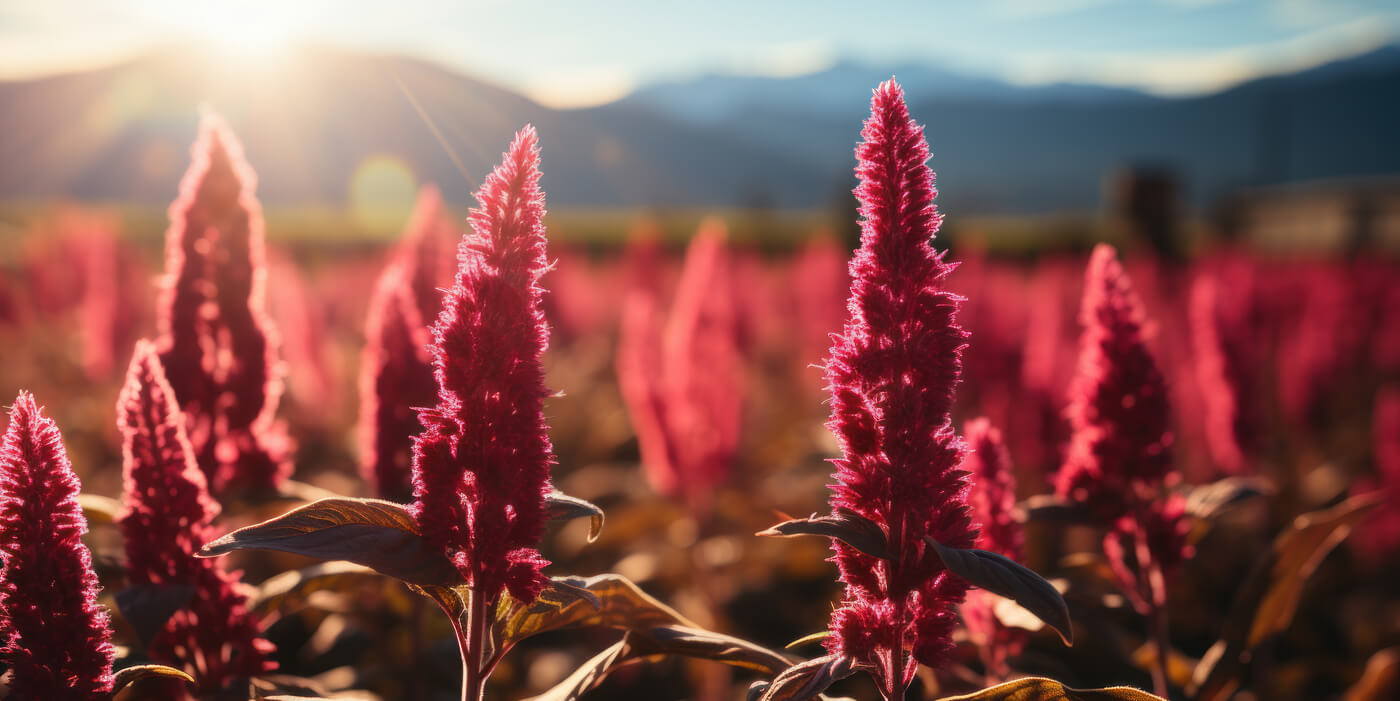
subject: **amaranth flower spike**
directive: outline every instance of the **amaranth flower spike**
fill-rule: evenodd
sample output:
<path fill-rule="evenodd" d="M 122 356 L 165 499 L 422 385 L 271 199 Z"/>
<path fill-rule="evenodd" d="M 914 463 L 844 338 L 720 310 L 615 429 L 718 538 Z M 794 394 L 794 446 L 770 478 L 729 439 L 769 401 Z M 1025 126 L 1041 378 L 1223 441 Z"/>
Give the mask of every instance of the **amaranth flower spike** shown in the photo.
<path fill-rule="evenodd" d="M 912 122 L 899 86 L 892 80 L 877 87 L 857 151 L 862 242 L 849 266 L 852 282 L 848 321 L 833 345 L 826 369 L 833 410 L 828 424 L 844 452 L 837 460 L 831 506 L 851 509 L 887 531 L 890 560 L 877 559 L 834 540 L 835 561 L 847 586 L 842 606 L 834 613 L 827 647 L 871 666 L 886 698 L 901 698 L 919 662 L 938 666 L 950 648 L 956 609 L 970 585 L 947 571 L 938 557 L 924 557 L 926 536 L 954 548 L 972 548 L 976 534 L 968 514 L 966 473 L 959 468 L 966 450 L 951 426 L 950 413 L 967 335 L 955 321 L 961 298 L 943 289 L 943 279 L 955 268 L 929 246 L 942 218 L 935 210 L 933 173 L 925 163 L 930 155 L 921 127 Z"/>
<path fill-rule="evenodd" d="M 58 428 L 52 420 L 45 417 L 30 393 L 20 392 L 11 408 L 9 426 L 0 449 L 0 564 L 0 640 L 6 644 L 0 651 L 11 670 L 10 698 L 55 701 L 92 701 L 109 698 L 113 685 L 112 665 L 114 656 L 106 610 L 95 601 L 99 585 L 91 565 L 91 555 L 80 539 L 88 527 L 76 497 L 82 487 L 68 460 Z"/>
<path fill-rule="evenodd" d="M 529 125 L 517 134 L 501 164 L 488 176 L 477 196 L 479 205 L 470 215 L 471 230 L 458 246 L 460 265 L 454 284 L 445 294 L 442 311 L 433 329 L 432 355 L 438 387 L 438 406 L 419 413 L 425 427 L 414 443 L 414 515 L 424 536 L 447 553 L 484 602 L 494 601 L 504 589 L 521 601 L 532 602 L 548 581 L 540 570 L 547 563 L 536 549 L 545 521 L 545 496 L 549 488 L 549 469 L 554 460 L 542 408 L 547 393 L 541 359 L 550 334 L 541 309 L 540 277 L 547 271 L 543 192 L 539 188 L 537 136 Z"/>

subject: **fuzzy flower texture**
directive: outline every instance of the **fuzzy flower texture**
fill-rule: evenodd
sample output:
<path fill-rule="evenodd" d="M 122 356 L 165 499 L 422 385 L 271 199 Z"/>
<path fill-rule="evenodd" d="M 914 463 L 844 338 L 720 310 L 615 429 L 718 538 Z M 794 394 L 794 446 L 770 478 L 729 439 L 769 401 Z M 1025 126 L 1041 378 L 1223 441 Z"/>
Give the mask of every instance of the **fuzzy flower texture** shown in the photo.
<path fill-rule="evenodd" d="M 967 511 L 967 474 L 960 469 L 965 449 L 951 425 L 950 414 L 967 335 L 955 321 L 961 298 L 943 289 L 943 279 L 955 268 L 929 246 L 942 217 L 935 211 L 933 173 L 925 163 L 931 156 L 921 128 L 911 120 L 899 86 L 892 80 L 877 87 L 857 151 L 862 242 L 849 267 L 852 279 L 848 321 L 832 347 L 826 370 L 833 410 L 828 424 L 841 446 L 831 504 L 853 510 L 885 528 L 892 559 L 881 561 L 834 540 L 835 559 L 847 588 L 842 605 L 834 614 L 828 648 L 870 665 L 887 698 L 906 688 L 919 662 L 936 667 L 950 650 L 956 610 L 969 584 L 948 572 L 937 557 L 925 557 L 927 535 L 950 547 L 972 548 L 976 534 Z"/>
<path fill-rule="evenodd" d="M 220 119 L 210 114 L 204 120 L 192 152 L 193 161 L 182 182 L 179 197 L 170 207 L 171 226 L 167 234 L 166 273 L 159 306 L 160 356 L 170 382 L 185 414 L 188 433 L 198 461 L 216 495 L 231 487 L 260 490 L 274 490 L 291 472 L 291 442 L 274 416 L 283 387 L 273 325 L 265 310 L 266 263 L 262 211 L 253 193 L 257 177 L 244 159 L 239 141 Z"/>
<path fill-rule="evenodd" d="M 0 652 L 11 671 L 10 698 L 55 701 L 92 701 L 111 698 L 113 652 L 106 610 L 96 602 L 98 582 L 91 565 L 91 555 L 80 539 L 88 528 L 77 500 L 81 485 L 68 460 L 58 427 L 44 416 L 30 394 L 21 392 L 11 408 L 9 426 L 0 449 L 0 570 L 0 640 L 6 644 Z"/>
<path fill-rule="evenodd" d="M 528 125 L 517 134 L 502 162 L 486 180 L 477 196 L 479 205 L 470 215 L 471 231 L 458 246 L 459 270 L 433 330 L 432 355 L 438 387 L 438 406 L 419 412 L 424 428 L 414 444 L 414 515 L 423 535 L 447 553 L 462 574 L 489 603 L 505 590 L 519 600 L 532 601 L 548 582 L 540 569 L 547 563 L 535 548 L 543 530 L 550 466 L 554 460 L 542 408 L 547 393 L 541 359 L 550 334 L 541 309 L 541 277 L 548 269 L 537 141 L 535 130 Z"/>
<path fill-rule="evenodd" d="M 125 506 L 117 521 L 123 534 L 128 562 L 128 582 L 131 587 L 188 587 L 192 593 L 188 605 L 176 612 L 151 642 L 148 651 L 152 659 L 186 669 L 197 681 L 201 693 L 217 693 L 233 680 L 250 677 L 276 668 L 269 658 L 274 647 L 261 636 L 257 619 L 246 611 L 246 597 L 237 590 L 238 576 L 224 570 L 220 560 L 196 558 L 195 553 L 216 535 L 212 524 L 221 509 L 210 496 L 185 431 L 183 419 L 152 343 L 139 342 L 117 405 L 118 427 L 123 437 Z"/>

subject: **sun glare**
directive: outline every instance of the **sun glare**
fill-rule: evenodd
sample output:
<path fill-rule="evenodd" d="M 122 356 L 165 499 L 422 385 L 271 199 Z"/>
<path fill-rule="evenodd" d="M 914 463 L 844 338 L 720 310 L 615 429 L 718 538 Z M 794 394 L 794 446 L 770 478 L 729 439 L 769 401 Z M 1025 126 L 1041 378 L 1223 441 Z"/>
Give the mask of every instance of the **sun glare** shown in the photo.
<path fill-rule="evenodd" d="M 275 0 L 208 0 L 204 2 L 183 2 L 171 5 L 167 16 L 182 39 L 194 40 L 216 52 L 250 60 L 269 57 L 304 35 L 320 2 L 290 2 Z"/>

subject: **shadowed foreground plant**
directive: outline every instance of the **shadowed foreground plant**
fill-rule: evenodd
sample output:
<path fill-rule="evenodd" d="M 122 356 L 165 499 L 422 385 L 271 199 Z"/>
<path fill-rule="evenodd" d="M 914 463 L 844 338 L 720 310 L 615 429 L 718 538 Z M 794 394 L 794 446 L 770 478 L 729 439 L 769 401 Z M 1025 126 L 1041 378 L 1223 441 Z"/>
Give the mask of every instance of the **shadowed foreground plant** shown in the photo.
<path fill-rule="evenodd" d="M 1038 576 L 997 553 L 971 549 L 977 537 L 967 505 L 967 473 L 961 468 L 966 449 L 953 429 L 950 416 L 967 336 L 955 320 L 961 298 L 943 289 L 944 278 L 955 268 L 929 245 L 942 219 L 935 209 L 933 173 L 926 164 L 930 154 L 920 126 L 911 119 L 901 89 L 892 79 L 876 88 L 857 152 L 862 241 L 850 264 L 849 320 L 835 341 L 826 368 L 832 411 L 828 424 L 844 454 L 835 460 L 837 484 L 832 487 L 832 515 L 782 523 L 763 533 L 773 535 L 817 534 L 832 537 L 834 557 L 847 591 L 832 617 L 826 662 L 777 679 L 760 691 L 762 699 L 809 698 L 838 677 L 860 668 L 871 673 L 886 700 L 902 701 L 920 662 L 937 669 L 950 651 L 957 607 L 972 584 L 1015 598 L 1068 636 L 1068 612 L 1057 591 Z"/>
<path fill-rule="evenodd" d="M 264 308 L 266 269 L 262 210 L 253 193 L 256 177 L 243 157 L 241 145 L 220 118 L 206 114 L 191 152 L 194 159 L 180 186 L 180 195 L 170 207 L 171 225 L 167 233 L 166 270 L 158 306 L 160 359 L 185 416 L 188 434 L 198 462 L 216 496 L 231 488 L 273 492 L 292 472 L 290 440 L 274 417 L 283 387 L 276 348 L 276 334 Z"/>
<path fill-rule="evenodd" d="M 30 393 L 20 392 L 11 408 L 9 426 L 0 449 L 0 568 L 0 640 L 6 641 L 2 653 L 11 670 L 10 698 L 85 701 L 108 698 L 114 686 L 112 667 L 114 655 L 106 611 L 96 602 L 98 586 L 87 547 L 80 541 L 88 526 L 76 499 L 81 487 L 68 460 L 57 425 L 44 416 Z"/>
<path fill-rule="evenodd" d="M 217 693 L 236 681 L 275 669 L 269 657 L 274 647 L 261 636 L 257 619 L 246 611 L 246 596 L 237 589 L 238 574 L 224 571 L 220 562 L 196 558 L 197 551 L 212 534 L 212 524 L 220 507 L 208 494 L 203 473 L 197 467 L 184 428 L 183 420 L 152 343 L 138 342 L 117 406 L 118 426 L 123 438 L 125 505 L 117 521 L 124 537 L 128 564 L 128 589 L 117 596 L 127 617 L 137 629 L 152 658 L 184 669 L 196 679 L 200 695 Z M 156 602 L 166 602 L 164 610 L 151 610 Z M 135 610 L 134 604 L 146 603 L 146 610 Z"/>
<path fill-rule="evenodd" d="M 443 607 L 453 626 L 463 663 L 462 699 L 481 700 L 487 677 L 518 641 L 544 631 L 581 627 L 605 627 L 626 630 L 624 638 L 540 698 L 555 701 L 575 699 L 614 668 L 642 658 L 671 654 L 710 659 L 774 675 L 789 665 L 789 659 L 748 642 L 705 631 L 618 575 L 547 578 L 537 546 L 546 519 L 591 518 L 590 539 L 602 526 L 603 513 L 594 505 L 553 491 L 548 475 L 553 456 L 542 411 L 547 392 L 540 360 L 549 335 L 541 309 L 540 277 L 548 271 L 535 131 L 529 126 L 518 133 L 501 165 L 485 181 L 471 216 L 471 231 L 459 244 L 459 270 L 432 331 L 431 353 L 437 386 L 437 406 L 419 412 L 424 428 L 414 441 L 414 502 L 409 506 L 373 499 L 327 498 L 207 543 L 200 554 L 208 558 L 241 549 L 281 550 L 325 560 L 348 560 L 401 580 Z"/>

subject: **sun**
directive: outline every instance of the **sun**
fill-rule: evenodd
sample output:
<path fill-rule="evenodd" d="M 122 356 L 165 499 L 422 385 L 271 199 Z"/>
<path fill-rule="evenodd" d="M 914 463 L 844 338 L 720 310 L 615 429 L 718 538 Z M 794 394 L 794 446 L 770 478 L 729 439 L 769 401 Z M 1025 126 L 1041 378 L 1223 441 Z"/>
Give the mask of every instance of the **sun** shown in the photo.
<path fill-rule="evenodd" d="M 204 0 L 200 2 L 183 2 L 169 6 L 172 29 L 181 34 L 180 38 L 193 40 L 214 51 L 244 59 L 256 59 L 274 54 L 295 40 L 302 38 L 321 3 L 311 1 L 291 2 L 284 0 Z"/>

